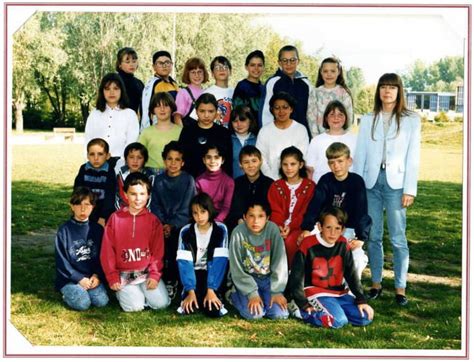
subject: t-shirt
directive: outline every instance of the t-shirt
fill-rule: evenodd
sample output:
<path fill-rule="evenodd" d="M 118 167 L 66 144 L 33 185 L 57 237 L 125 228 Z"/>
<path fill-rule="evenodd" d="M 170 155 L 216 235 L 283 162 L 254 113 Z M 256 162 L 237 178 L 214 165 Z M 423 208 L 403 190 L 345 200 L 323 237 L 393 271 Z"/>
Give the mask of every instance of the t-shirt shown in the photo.
<path fill-rule="evenodd" d="M 214 95 L 218 103 L 218 119 L 223 126 L 228 127 L 230 119 L 230 115 L 232 110 L 232 97 L 235 89 L 228 87 L 229 88 L 224 88 L 214 85 L 205 90 L 204 93 L 209 93 Z"/>
<path fill-rule="evenodd" d="M 207 252 L 209 243 L 213 228 L 212 225 L 204 234 L 200 231 L 196 223 L 194 226 L 196 237 L 196 243 L 197 247 L 196 254 L 196 259 L 194 267 L 195 270 L 207 270 Z"/>
<path fill-rule="evenodd" d="M 162 152 L 166 144 L 167 144 L 171 141 L 178 141 L 182 128 L 181 126 L 172 123 L 172 127 L 167 130 L 158 130 L 155 126 L 151 126 L 144 129 L 140 136 L 138 141 L 144 145 L 147 149 L 149 154 L 149 158 L 146 164 L 147 167 L 156 168 L 160 169 L 164 168 L 164 162 L 162 156 Z"/>

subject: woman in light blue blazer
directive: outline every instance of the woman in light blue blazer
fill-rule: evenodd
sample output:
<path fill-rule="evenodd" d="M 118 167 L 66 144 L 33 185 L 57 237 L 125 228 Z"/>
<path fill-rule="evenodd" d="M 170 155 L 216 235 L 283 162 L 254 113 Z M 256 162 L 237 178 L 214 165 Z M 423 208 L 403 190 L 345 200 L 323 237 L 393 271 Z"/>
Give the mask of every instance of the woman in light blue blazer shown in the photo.
<path fill-rule="evenodd" d="M 383 234 L 384 208 L 387 216 L 387 222 L 393 253 L 393 260 L 395 279 L 396 301 L 401 307 L 408 303 L 405 291 L 409 260 L 409 253 L 406 235 L 406 208 L 412 205 L 417 192 L 417 183 L 420 159 L 420 146 L 421 124 L 419 116 L 406 108 L 402 81 L 398 74 L 388 73 L 379 78 L 375 96 L 374 112 L 363 117 L 360 124 L 353 169 L 357 173 L 363 177 L 366 185 L 368 205 L 368 212 L 373 222 L 368 241 L 368 250 L 372 282 L 372 286 L 369 292 L 369 299 L 376 299 L 382 294 L 382 274 L 384 258 L 382 240 Z"/>

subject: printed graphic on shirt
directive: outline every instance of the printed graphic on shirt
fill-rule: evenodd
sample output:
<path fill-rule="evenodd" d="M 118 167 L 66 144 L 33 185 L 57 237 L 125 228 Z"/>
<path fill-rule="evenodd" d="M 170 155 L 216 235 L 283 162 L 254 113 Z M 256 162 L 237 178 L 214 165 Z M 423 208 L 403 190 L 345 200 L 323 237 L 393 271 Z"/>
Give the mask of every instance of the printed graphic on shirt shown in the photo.
<path fill-rule="evenodd" d="M 219 99 L 218 102 L 218 119 L 220 120 L 221 124 L 226 125 L 228 124 L 230 120 L 230 116 L 232 105 L 232 98 L 226 97 L 222 98 L 224 99 Z"/>
<path fill-rule="evenodd" d="M 208 251 L 207 247 L 205 248 L 197 247 L 197 253 L 198 259 L 196 260 L 195 269 L 198 269 L 203 270 L 207 269 L 207 259 Z M 199 257 L 200 255 L 200 259 Z"/>
<path fill-rule="evenodd" d="M 242 244 L 245 250 L 245 254 L 243 262 L 244 267 L 249 273 L 254 274 L 266 275 L 270 273 L 270 251 L 271 241 L 266 239 L 264 245 L 256 246 L 247 241 L 243 241 Z"/>
<path fill-rule="evenodd" d="M 101 189 L 97 189 L 93 188 L 90 190 L 96 195 L 98 200 L 104 200 L 105 198 L 105 190 Z"/>
<path fill-rule="evenodd" d="M 341 256 L 337 255 L 338 256 L 333 257 L 328 260 L 325 258 L 319 257 L 315 257 L 312 262 L 312 285 L 323 288 L 327 288 L 339 286 L 342 284 L 343 277 L 342 272 L 343 261 Z"/>
<path fill-rule="evenodd" d="M 97 249 L 94 244 L 93 240 L 87 240 L 79 239 L 81 240 L 76 240 L 72 242 L 72 244 L 69 249 L 69 253 L 77 262 L 90 260 L 97 257 Z"/>
<path fill-rule="evenodd" d="M 121 255 L 122 261 L 125 262 L 130 262 L 141 261 L 142 259 L 146 259 L 150 258 L 151 254 L 150 250 L 151 249 L 147 248 L 144 250 L 139 249 L 141 248 L 137 248 L 133 249 L 123 249 Z"/>
<path fill-rule="evenodd" d="M 346 192 L 343 192 L 341 195 L 335 194 L 333 200 L 333 206 L 341 208 L 345 198 L 346 194 Z"/>

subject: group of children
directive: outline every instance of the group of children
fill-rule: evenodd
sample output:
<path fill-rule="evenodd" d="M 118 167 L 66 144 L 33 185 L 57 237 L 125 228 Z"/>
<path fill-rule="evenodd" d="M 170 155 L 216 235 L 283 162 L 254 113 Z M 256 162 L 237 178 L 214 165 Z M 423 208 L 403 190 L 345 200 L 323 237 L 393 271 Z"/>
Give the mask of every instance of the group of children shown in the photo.
<path fill-rule="evenodd" d="M 350 94 L 344 83 L 339 63 L 333 58 L 323 61 L 318 78 L 323 79 L 319 92 L 306 87 L 307 79 L 297 71 L 298 53 L 295 47 L 285 46 L 279 53 L 280 71 L 263 86 L 260 80 L 265 62 L 262 51 L 254 51 L 245 59 L 248 78 L 240 82 L 234 91 L 227 86 L 232 64 L 224 57 L 215 57 L 210 66 L 217 84 L 203 91 L 202 85 L 210 78 L 201 59 L 193 57 L 186 62 L 182 81 L 188 85 L 181 90 L 170 76 L 173 63 L 169 52 L 161 51 L 153 55 L 154 76 L 145 85 L 132 76 L 137 67 L 137 55 L 130 47 L 118 52 L 117 74 L 106 74 L 99 89 L 97 108 L 88 119 L 85 132 L 87 160 L 76 177 L 70 203 L 73 216 L 59 230 L 56 239 L 57 287 L 68 307 L 79 310 L 108 304 L 106 282 L 124 311 L 167 308 L 180 290 L 179 314 L 189 314 L 199 310 L 212 317 L 227 315 L 226 302 L 232 304 L 244 319 L 287 318 L 289 313 L 313 325 L 338 328 L 346 324 L 368 325 L 373 317 L 373 310 L 366 302 L 359 280 L 368 260 L 361 248 L 372 223 L 367 210 L 364 181 L 350 170 L 354 145 L 351 138 L 347 142 L 345 130 L 352 124 L 352 110 L 345 96 Z M 315 109 L 300 101 L 305 97 L 329 104 L 321 116 L 319 104 Z M 322 149 L 318 137 L 329 138 Z M 313 147 L 319 147 L 317 157 L 311 157 Z M 273 120 L 265 120 L 266 106 Z M 134 110 L 125 108 L 129 101 Z"/>

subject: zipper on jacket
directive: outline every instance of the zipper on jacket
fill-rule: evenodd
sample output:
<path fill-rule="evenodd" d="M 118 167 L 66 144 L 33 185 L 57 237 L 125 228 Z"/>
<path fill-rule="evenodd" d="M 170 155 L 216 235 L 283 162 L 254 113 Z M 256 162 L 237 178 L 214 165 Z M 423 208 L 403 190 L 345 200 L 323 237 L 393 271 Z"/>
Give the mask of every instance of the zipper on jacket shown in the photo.
<path fill-rule="evenodd" d="M 135 223 L 136 215 L 133 215 L 133 221 L 132 234 L 132 238 L 134 238 L 135 234 Z"/>

